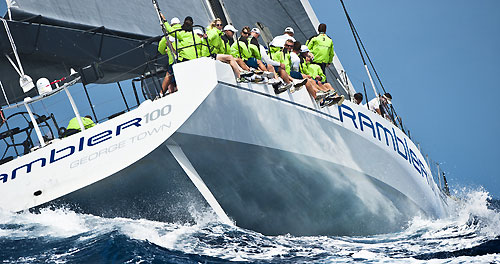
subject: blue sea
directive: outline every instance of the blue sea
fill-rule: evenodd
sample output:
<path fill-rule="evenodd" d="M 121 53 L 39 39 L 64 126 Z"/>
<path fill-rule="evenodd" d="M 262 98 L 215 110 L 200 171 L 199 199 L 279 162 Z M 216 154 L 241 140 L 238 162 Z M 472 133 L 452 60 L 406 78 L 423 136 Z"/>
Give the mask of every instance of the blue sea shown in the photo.
<path fill-rule="evenodd" d="M 226 225 L 219 223 L 211 211 L 202 212 L 187 208 L 197 220 L 195 224 L 168 223 L 120 218 L 112 219 L 77 213 L 67 209 L 47 209 L 38 214 L 26 213 L 19 214 L 0 212 L 0 262 L 5 263 L 448 263 L 500 263 L 500 200 L 491 199 L 485 190 L 477 190 L 465 192 L 457 196 L 453 203 L 449 217 L 442 219 L 427 219 L 419 217 L 414 218 L 403 231 L 397 233 L 360 237 L 338 236 L 321 236 L 297 237 L 289 235 L 277 236 L 266 236 L 252 231 Z"/>

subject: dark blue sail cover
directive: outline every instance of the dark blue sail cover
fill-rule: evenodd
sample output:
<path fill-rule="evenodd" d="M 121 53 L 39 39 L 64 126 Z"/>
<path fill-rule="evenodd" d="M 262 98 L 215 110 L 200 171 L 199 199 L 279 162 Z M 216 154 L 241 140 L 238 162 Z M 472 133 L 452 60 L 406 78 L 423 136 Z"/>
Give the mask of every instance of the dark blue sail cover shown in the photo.
<path fill-rule="evenodd" d="M 49 21 L 53 24 L 57 22 L 62 25 L 65 23 L 72 24 L 78 24 L 93 27 L 99 27 L 103 26 L 110 30 L 118 31 L 147 36 L 156 36 L 162 33 L 156 13 L 151 0 L 42 0 L 16 0 L 11 2 L 10 9 L 14 20 L 20 20 L 35 16 L 41 15 L 45 21 Z M 184 17 L 191 16 L 195 19 L 195 23 L 205 25 L 214 19 L 206 0 L 177 0 L 173 1 L 165 0 L 158 0 L 159 5 L 166 17 L 170 19 L 175 16 L 180 18 L 182 22 Z"/>

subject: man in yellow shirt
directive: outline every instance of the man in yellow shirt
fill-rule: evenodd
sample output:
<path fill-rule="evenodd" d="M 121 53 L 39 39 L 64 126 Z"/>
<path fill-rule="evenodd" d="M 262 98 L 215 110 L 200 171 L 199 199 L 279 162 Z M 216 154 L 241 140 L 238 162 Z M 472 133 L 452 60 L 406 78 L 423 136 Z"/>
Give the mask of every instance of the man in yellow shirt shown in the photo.
<path fill-rule="evenodd" d="M 332 39 L 326 35 L 326 24 L 320 24 L 318 27 L 319 34 L 310 38 L 306 43 L 307 46 L 314 56 L 314 63 L 320 65 L 323 72 L 325 72 L 326 67 L 333 62 L 334 52 Z"/>
<path fill-rule="evenodd" d="M 62 135 L 62 137 L 66 137 L 77 133 L 81 131 L 81 128 L 78 121 L 77 117 L 75 117 L 70 120 L 66 129 Z M 91 116 L 88 115 L 84 117 L 81 117 L 81 120 L 85 129 L 91 128 L 91 127 L 95 126 L 95 124 L 92 119 Z"/>

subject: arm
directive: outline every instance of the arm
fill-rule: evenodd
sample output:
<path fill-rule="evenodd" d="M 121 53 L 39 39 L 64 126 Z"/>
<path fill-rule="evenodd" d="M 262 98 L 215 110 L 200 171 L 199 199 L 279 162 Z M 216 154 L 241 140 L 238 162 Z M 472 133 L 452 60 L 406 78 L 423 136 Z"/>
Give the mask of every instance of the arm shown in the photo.
<path fill-rule="evenodd" d="M 333 58 L 335 55 L 334 53 L 333 42 L 332 42 L 329 48 L 329 63 L 332 63 L 333 62 Z"/>
<path fill-rule="evenodd" d="M 313 75 L 317 77 L 314 78 L 319 81 L 324 82 L 326 81 L 326 77 L 322 70 L 318 65 L 314 65 L 315 69 L 315 74 Z"/>
<path fill-rule="evenodd" d="M 311 52 L 312 52 L 313 49 L 315 45 L 315 37 L 314 37 L 310 39 L 306 42 L 306 45 Z"/>
<path fill-rule="evenodd" d="M 238 58 L 242 57 L 239 55 L 241 54 L 239 49 L 238 42 L 240 41 L 235 41 L 233 44 L 232 46 L 231 44 L 230 51 L 231 49 L 230 54 L 234 56 L 232 57 Z"/>
<path fill-rule="evenodd" d="M 164 38 L 163 36 L 159 43 L 158 48 L 159 53 L 163 55 L 167 54 L 166 53 L 166 51 L 167 45 L 165 36 Z"/>
<path fill-rule="evenodd" d="M 261 44 L 260 46 L 260 52 L 262 57 L 262 61 L 263 61 L 268 64 L 272 66 L 281 67 L 282 65 L 284 69 L 284 65 L 281 64 L 281 63 L 271 59 L 268 54 L 264 47 Z"/>

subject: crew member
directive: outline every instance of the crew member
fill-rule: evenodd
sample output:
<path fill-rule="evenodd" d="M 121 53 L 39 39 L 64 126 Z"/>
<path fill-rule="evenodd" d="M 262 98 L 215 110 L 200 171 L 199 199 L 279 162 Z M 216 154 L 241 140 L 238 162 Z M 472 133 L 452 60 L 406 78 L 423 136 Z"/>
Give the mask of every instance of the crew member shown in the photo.
<path fill-rule="evenodd" d="M 392 98 L 392 97 L 390 93 L 385 93 L 385 94 L 379 97 L 374 98 L 368 102 L 368 108 L 372 111 L 377 113 L 382 116 L 386 118 L 388 118 L 388 114 L 386 110 L 389 104 L 390 106 Z"/>
<path fill-rule="evenodd" d="M 81 128 L 76 116 L 70 120 L 66 129 L 62 136 L 62 137 L 66 137 L 72 135 L 81 131 Z M 94 126 L 95 126 L 95 124 L 92 119 L 91 116 L 88 115 L 84 117 L 81 117 L 81 120 L 85 129 L 88 129 Z"/>
<path fill-rule="evenodd" d="M 321 68 L 324 73 L 327 66 L 332 63 L 334 55 L 333 42 L 331 38 L 326 35 L 326 24 L 320 24 L 318 27 L 319 34 L 310 38 L 306 43 L 309 49 L 314 55 L 314 63 L 318 64 Z"/>
<path fill-rule="evenodd" d="M 363 94 L 361 93 L 358 93 L 354 94 L 354 95 L 352 99 L 352 102 L 359 105 L 362 103 L 363 98 Z"/>

